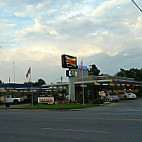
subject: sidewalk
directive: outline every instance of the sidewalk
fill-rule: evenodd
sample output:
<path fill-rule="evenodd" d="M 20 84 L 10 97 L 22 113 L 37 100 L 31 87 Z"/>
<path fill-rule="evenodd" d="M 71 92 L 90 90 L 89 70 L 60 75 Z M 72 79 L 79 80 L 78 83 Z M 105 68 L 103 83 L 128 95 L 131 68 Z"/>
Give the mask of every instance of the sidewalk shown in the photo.
<path fill-rule="evenodd" d="M 6 104 L 0 104 L 0 108 L 7 108 L 18 107 L 27 105 L 31 105 L 29 104 L 10 104 L 10 107 L 6 107 Z"/>

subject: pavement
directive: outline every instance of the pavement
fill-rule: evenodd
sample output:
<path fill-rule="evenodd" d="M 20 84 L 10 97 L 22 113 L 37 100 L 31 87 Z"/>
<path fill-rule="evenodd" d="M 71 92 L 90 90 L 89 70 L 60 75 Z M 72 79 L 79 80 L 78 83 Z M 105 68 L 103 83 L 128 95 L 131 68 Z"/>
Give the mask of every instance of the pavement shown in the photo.
<path fill-rule="evenodd" d="M 142 99 L 138 99 L 134 100 L 121 101 L 116 103 L 112 103 L 108 105 L 101 106 L 84 109 L 77 111 L 72 111 L 68 110 L 64 111 L 57 110 L 51 111 L 46 110 L 42 111 L 38 110 L 0 110 L 0 141 L 3 142 L 48 142 L 46 141 L 53 142 L 108 142 L 106 141 L 113 142 L 142 142 L 142 137 L 141 133 L 142 129 Z"/>
<path fill-rule="evenodd" d="M 10 106 L 8 108 L 18 107 L 27 105 L 31 105 L 29 104 L 10 104 Z M 1 103 L 0 108 L 6 108 L 6 104 L 2 104 Z"/>

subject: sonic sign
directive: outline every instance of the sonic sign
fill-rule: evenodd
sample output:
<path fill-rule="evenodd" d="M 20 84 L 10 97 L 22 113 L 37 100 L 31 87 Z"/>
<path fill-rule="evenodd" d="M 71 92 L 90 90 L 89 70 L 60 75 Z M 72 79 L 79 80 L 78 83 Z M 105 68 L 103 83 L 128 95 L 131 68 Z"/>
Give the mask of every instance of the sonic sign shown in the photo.
<path fill-rule="evenodd" d="M 65 68 L 74 69 L 78 68 L 77 63 L 77 58 L 72 56 L 63 54 L 62 57 L 62 67 Z"/>

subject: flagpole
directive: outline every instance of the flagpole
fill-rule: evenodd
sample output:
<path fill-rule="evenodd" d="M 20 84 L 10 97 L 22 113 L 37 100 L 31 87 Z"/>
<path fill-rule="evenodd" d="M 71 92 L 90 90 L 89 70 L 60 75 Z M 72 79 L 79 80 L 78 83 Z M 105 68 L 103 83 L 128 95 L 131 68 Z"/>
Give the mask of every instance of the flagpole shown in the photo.
<path fill-rule="evenodd" d="M 26 75 L 26 78 L 29 78 L 29 81 L 31 93 L 31 105 L 33 106 L 34 101 L 33 100 L 33 92 L 32 79 L 31 67 L 30 67 Z M 29 76 L 30 73 L 30 78 Z"/>
<path fill-rule="evenodd" d="M 32 90 L 31 94 L 32 100 L 32 105 L 31 103 L 32 107 L 34 102 L 33 99 L 33 90 L 32 79 L 32 75 L 31 66 L 30 69 L 30 76 L 29 80 L 31 81 L 31 92 Z"/>

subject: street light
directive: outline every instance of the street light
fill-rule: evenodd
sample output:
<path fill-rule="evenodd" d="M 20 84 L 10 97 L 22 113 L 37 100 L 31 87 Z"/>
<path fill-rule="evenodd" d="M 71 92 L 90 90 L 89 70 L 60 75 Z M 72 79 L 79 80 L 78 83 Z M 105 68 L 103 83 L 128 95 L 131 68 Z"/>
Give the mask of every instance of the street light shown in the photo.
<path fill-rule="evenodd" d="M 12 62 L 13 64 L 14 76 L 14 84 L 15 82 L 15 62 Z"/>

